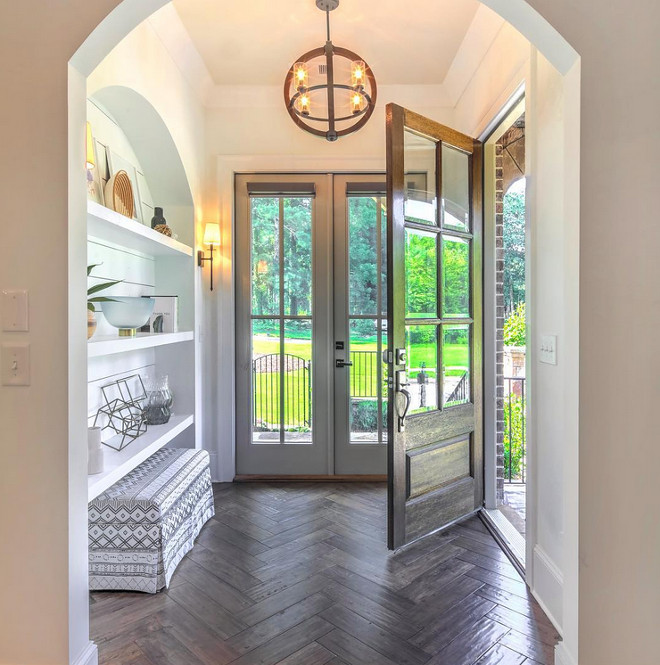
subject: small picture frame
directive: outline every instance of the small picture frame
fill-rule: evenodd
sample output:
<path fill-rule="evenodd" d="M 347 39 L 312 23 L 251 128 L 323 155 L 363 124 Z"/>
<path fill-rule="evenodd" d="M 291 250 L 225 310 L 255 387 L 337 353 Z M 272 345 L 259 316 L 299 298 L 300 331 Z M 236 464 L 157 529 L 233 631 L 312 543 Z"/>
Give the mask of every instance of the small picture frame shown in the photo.
<path fill-rule="evenodd" d="M 143 173 L 136 169 L 136 175 L 138 191 L 138 199 L 141 206 L 142 218 L 142 223 L 147 226 L 151 227 L 151 221 L 154 215 L 154 208 L 152 199 L 146 179 Z"/>

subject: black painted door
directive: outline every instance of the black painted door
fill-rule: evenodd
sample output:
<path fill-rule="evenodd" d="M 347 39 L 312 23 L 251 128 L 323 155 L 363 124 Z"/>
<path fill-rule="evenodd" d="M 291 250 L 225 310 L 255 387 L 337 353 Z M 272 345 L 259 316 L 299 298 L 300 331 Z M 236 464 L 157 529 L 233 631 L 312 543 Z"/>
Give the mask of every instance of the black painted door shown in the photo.
<path fill-rule="evenodd" d="M 482 145 L 476 140 L 394 104 L 387 105 L 388 309 L 389 416 L 388 421 L 388 544 L 391 550 L 431 533 L 479 509 L 483 501 L 482 354 Z"/>

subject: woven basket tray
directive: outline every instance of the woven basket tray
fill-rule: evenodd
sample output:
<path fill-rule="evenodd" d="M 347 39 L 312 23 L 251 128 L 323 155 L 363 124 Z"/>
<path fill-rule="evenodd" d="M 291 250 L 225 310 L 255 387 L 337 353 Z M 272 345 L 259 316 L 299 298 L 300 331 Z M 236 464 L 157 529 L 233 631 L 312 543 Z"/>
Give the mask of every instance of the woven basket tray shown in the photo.
<path fill-rule="evenodd" d="M 120 170 L 113 175 L 107 182 L 104 189 L 106 206 L 129 218 L 133 218 L 135 211 L 135 204 L 132 186 L 131 182 L 126 171 Z"/>

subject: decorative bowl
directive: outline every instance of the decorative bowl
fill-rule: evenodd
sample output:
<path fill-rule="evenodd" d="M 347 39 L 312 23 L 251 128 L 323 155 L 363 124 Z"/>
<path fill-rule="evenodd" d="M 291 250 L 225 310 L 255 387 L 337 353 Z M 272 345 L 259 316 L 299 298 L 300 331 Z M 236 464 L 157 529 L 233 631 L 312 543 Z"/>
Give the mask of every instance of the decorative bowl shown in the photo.
<path fill-rule="evenodd" d="M 135 336 L 137 328 L 142 327 L 149 319 L 153 311 L 155 304 L 154 298 L 148 297 L 139 297 L 117 296 L 112 295 L 113 301 L 101 302 L 101 307 L 107 321 L 113 326 L 119 328 L 119 336 Z"/>

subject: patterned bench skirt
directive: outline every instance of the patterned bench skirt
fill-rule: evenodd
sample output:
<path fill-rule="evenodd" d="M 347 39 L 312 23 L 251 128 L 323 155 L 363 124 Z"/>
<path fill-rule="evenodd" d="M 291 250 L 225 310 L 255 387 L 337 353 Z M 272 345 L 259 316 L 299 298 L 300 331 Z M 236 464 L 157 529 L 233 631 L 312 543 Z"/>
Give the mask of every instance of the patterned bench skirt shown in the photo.
<path fill-rule="evenodd" d="M 124 590 L 154 593 L 168 586 L 179 561 L 192 549 L 194 542 L 202 527 L 215 513 L 208 452 L 186 449 L 161 449 L 99 496 L 89 504 L 89 584 L 91 590 Z"/>

